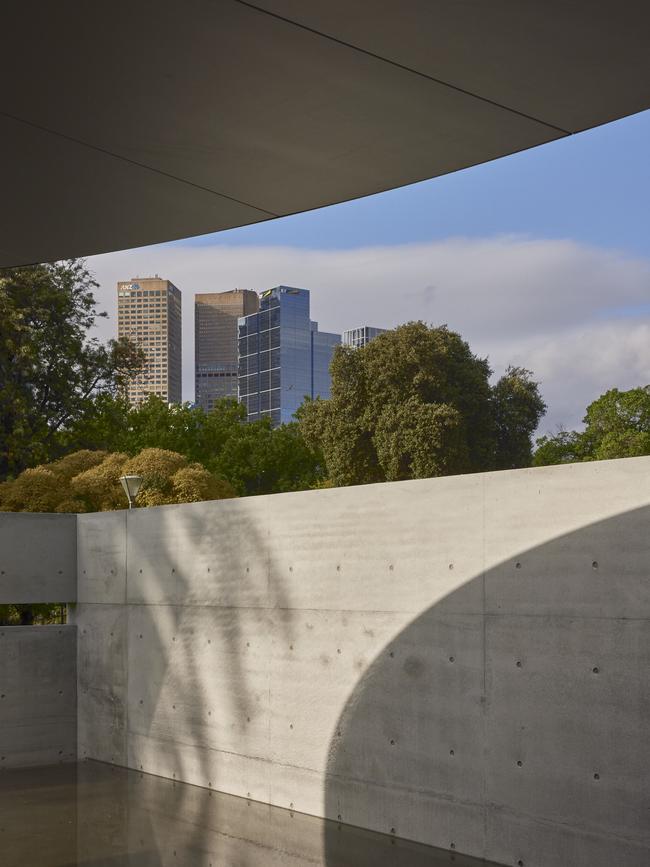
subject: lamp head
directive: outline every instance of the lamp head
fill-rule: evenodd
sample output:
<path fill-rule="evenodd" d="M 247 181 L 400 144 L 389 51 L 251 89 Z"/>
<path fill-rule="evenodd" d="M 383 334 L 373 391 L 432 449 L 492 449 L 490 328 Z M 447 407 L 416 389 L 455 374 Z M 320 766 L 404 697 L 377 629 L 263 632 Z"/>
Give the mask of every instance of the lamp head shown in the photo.
<path fill-rule="evenodd" d="M 137 475 L 125 475 L 120 478 L 120 481 L 131 506 L 137 496 L 143 481 L 142 477 Z"/>

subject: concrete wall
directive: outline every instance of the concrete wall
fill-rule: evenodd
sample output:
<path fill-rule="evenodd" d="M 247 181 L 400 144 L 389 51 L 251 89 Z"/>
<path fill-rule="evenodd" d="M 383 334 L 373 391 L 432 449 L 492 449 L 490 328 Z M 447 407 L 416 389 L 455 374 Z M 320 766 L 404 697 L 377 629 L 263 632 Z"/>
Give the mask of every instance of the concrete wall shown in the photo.
<path fill-rule="evenodd" d="M 0 604 L 7 603 L 11 604 L 37 602 L 73 602 L 76 598 L 76 515 L 27 513 L 0 513 Z"/>
<path fill-rule="evenodd" d="M 76 756 L 76 724 L 76 626 L 0 626 L 0 769 L 75 760 Z M 76 598 L 76 515 L 65 515 L 0 513 L 0 604 L 64 602 L 73 602 Z"/>
<path fill-rule="evenodd" d="M 42 765 L 75 760 L 77 743 L 76 684 L 76 628 L 72 626 L 17 627 L 0 627 L 0 768 Z"/>
<path fill-rule="evenodd" d="M 650 858 L 649 789 L 650 533 L 650 458 L 310 492 L 78 517 L 79 754 L 292 809 L 390 833 L 504 863 L 540 867 L 645 867 Z M 336 830 L 325 834 L 326 862 L 336 863 Z"/>

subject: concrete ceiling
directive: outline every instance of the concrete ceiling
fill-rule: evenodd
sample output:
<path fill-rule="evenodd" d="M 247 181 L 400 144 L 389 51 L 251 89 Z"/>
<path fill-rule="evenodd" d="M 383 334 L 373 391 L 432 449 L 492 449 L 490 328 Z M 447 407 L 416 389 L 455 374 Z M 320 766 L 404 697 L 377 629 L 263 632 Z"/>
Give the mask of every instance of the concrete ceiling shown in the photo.
<path fill-rule="evenodd" d="M 234 227 L 327 205 L 447 173 L 552 140 L 650 107 L 650 3 L 644 0 L 616 4 L 602 0 L 300 0 L 177 0 L 113 0 L 105 3 L 70 0 L 49 3 L 22 1 L 3 11 L 0 69 L 0 187 L 2 194 L 0 265 L 22 264 L 126 248 Z"/>

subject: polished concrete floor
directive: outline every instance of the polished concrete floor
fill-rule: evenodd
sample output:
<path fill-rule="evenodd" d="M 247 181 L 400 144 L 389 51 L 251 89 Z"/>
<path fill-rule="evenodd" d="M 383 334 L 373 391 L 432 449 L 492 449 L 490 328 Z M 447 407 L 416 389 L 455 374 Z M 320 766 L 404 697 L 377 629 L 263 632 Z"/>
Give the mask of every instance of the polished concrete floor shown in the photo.
<path fill-rule="evenodd" d="M 177 867 L 300 867 L 308 865 L 339 867 L 477 867 L 485 862 L 346 826 L 196 787 L 95 762 L 11 770 L 0 772 L 0 863 L 5 867 L 126 867 L 165 865 Z"/>

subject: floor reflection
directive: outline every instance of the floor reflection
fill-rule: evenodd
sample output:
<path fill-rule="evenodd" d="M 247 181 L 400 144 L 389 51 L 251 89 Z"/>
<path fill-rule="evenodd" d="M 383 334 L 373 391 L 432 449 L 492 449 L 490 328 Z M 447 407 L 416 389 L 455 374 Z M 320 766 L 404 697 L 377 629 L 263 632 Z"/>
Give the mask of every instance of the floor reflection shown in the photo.
<path fill-rule="evenodd" d="M 81 763 L 0 772 L 0 861 L 4 867 L 105 867 L 147 867 L 160 864 L 181 867 L 299 867 L 310 865 L 337 867 L 476 867 L 483 862 L 378 834 L 331 823 L 278 808 L 112 766 L 90 761 Z M 323 843 L 327 831 L 328 851 L 325 857 Z"/>

